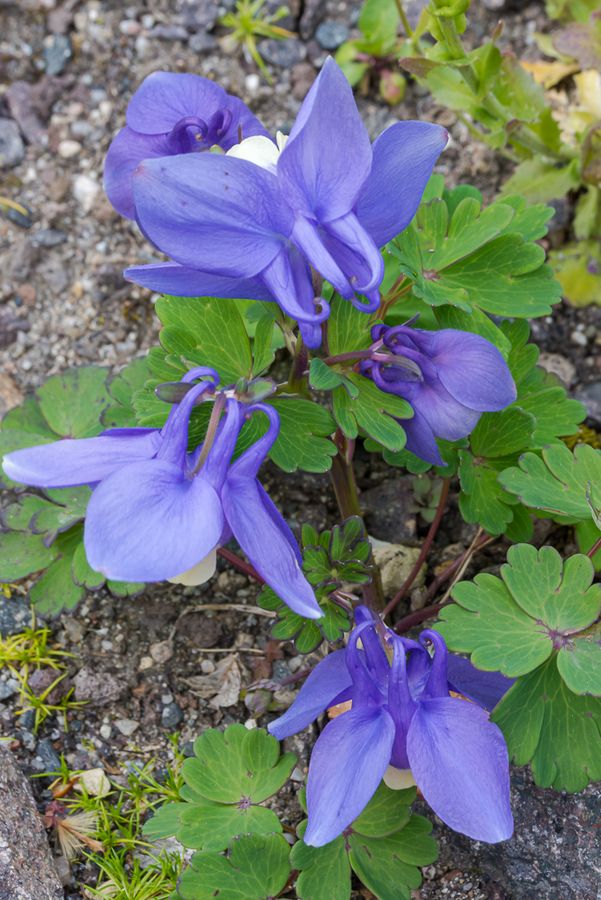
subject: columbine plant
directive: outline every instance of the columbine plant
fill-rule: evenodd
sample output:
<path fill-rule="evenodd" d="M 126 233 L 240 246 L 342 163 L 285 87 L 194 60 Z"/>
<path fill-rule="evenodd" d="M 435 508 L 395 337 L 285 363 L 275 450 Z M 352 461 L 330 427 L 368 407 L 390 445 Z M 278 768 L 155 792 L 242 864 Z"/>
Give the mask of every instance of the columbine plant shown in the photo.
<path fill-rule="evenodd" d="M 510 839 L 509 757 L 531 764 L 538 783 L 576 790 L 599 772 L 597 625 L 601 599 L 592 581 L 601 545 L 598 452 L 580 444 L 572 453 L 584 411 L 537 367 L 523 317 L 548 315 L 560 295 L 536 240 L 543 236 L 550 211 L 512 196 L 482 210 L 479 192 L 465 185 L 449 191 L 433 169 L 449 138 L 443 128 L 427 122 L 396 122 L 371 143 L 343 72 L 328 58 L 288 135 L 271 136 L 242 101 L 195 74 L 153 73 L 138 87 L 106 158 L 105 185 L 110 200 L 169 260 L 128 267 L 124 277 L 160 293 L 161 344 L 110 381 L 96 368 L 51 379 L 21 409 L 8 413 L 0 437 L 7 486 L 18 491 L 0 538 L 0 581 L 40 574 L 31 598 L 47 614 L 74 607 L 85 590 L 106 586 L 124 596 L 150 582 L 206 583 L 215 573 L 218 554 L 265 586 L 258 603 L 276 614 L 272 637 L 294 641 L 303 653 L 330 644 L 289 707 L 268 728 L 280 740 L 302 730 L 327 710 L 331 718 L 312 749 L 306 793 L 307 821 L 291 854 L 274 813 L 260 805 L 284 783 L 295 762 L 264 732 L 233 725 L 222 735 L 204 734 L 187 769 L 192 790 L 150 825 L 154 835 L 176 834 L 200 850 L 180 884 L 181 897 L 214 895 L 242 876 L 251 896 L 279 896 L 296 871 L 299 897 L 349 896 L 351 868 L 378 898 L 391 896 L 380 869 L 387 859 L 403 897 L 420 882 L 416 867 L 434 859 L 428 825 L 408 811 L 416 787 L 445 824 L 479 841 Z M 392 465 L 425 474 L 431 526 L 410 574 L 398 590 L 385 592 L 366 534 L 352 461 L 360 441 Z M 300 544 L 258 479 L 267 458 L 284 471 L 330 472 L 343 523 L 322 534 L 305 525 Z M 453 490 L 464 521 L 479 526 L 471 546 L 428 584 L 431 605 L 397 616 L 431 549 Z M 581 553 L 563 562 L 555 549 L 530 547 L 533 513 L 574 525 Z M 488 574 L 454 585 L 475 553 L 501 536 L 514 543 L 499 579 Z M 273 708 L 269 680 L 247 691 L 246 702 L 257 717 Z M 406 632 L 441 612 L 441 622 L 407 638 Z M 288 360 L 288 380 L 274 379 Z"/>

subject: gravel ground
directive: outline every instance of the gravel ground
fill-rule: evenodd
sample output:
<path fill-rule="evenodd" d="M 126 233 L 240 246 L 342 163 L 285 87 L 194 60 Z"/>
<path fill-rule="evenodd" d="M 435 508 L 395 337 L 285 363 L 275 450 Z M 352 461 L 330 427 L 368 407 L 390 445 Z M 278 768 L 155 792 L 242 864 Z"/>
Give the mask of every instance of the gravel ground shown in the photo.
<path fill-rule="evenodd" d="M 30 229 L 0 217 L 0 414 L 20 402 L 25 392 L 64 367 L 94 362 L 117 368 L 144 352 L 158 336 L 149 293 L 123 281 L 121 271 L 128 263 L 149 261 L 152 251 L 136 229 L 113 212 L 101 189 L 103 157 L 113 134 L 123 123 L 127 99 L 145 75 L 154 70 L 194 71 L 214 79 L 244 99 L 269 127 L 287 129 L 328 51 L 347 38 L 357 18 L 360 3 L 292 0 L 289 24 L 300 39 L 263 47 L 274 76 L 273 88 L 259 78 L 253 65 L 224 45 L 215 19 L 232 4 L 201 0 L 133 0 L 126 4 L 108 0 L 0 0 L 0 145 L 12 164 L 0 169 L 0 192 L 32 210 Z M 0 730 L 14 738 L 13 750 L 28 775 L 54 769 L 62 752 L 73 769 L 104 765 L 112 772 L 152 757 L 168 758 L 168 734 L 179 729 L 185 745 L 207 726 L 249 720 L 257 712 L 219 692 L 224 683 L 246 686 L 262 676 L 280 681 L 306 664 L 287 645 L 277 650 L 268 641 L 268 620 L 254 611 L 257 589 L 242 576 L 224 569 L 210 585 L 192 590 L 158 585 L 133 600 L 119 601 L 102 592 L 89 596 L 76 614 L 53 625 L 57 641 L 74 654 L 69 683 L 86 705 L 72 716 L 67 735 L 50 723 L 34 736 L 26 716 L 16 722 L 10 682 L 0 677 Z M 513 773 L 518 830 L 515 839 L 499 848 L 473 844 L 439 827 L 441 861 L 427 868 L 421 898 L 558 898 L 590 900 L 595 897 L 595 790 L 574 797 L 538 790 L 524 771 Z M 413 84 L 402 104 L 393 110 L 365 96 L 358 103 L 373 136 L 394 118 L 424 118 L 449 127 L 454 140 L 439 167 L 451 184 L 470 181 L 490 200 L 510 169 L 484 146 L 470 144 L 466 129 Z M 564 305 L 553 318 L 534 323 L 534 334 L 571 391 L 588 401 L 592 425 L 601 426 L 601 363 L 598 352 L 601 309 L 572 310 Z M 403 512 L 402 521 L 385 515 L 411 485 L 360 456 L 359 478 L 375 535 L 388 540 L 417 540 L 425 528 L 414 512 Z M 299 475 L 284 479 L 268 466 L 265 481 L 294 526 L 302 520 L 323 527 L 336 515 L 326 477 Z M 532 32 L 545 27 L 539 4 L 519 4 L 507 12 L 504 39 L 521 57 L 536 57 Z M 439 558 L 449 544 L 467 546 L 473 535 L 451 506 L 437 544 Z M 0 631 L 17 632 L 29 618 L 25 599 L 15 599 L 0 608 Z M 495 24 L 495 14 L 475 2 L 473 35 L 477 41 Z M 80 898 L 77 881 L 93 880 L 94 872 L 80 868 L 73 874 L 63 871 L 66 898 Z M 281 798 L 283 820 L 294 825 L 300 816 L 293 782 Z M 549 242 L 555 246 L 564 239 L 569 208 L 559 203 Z M 315 733 L 309 731 L 289 742 L 305 766 Z M 493 567 L 502 559 L 502 548 L 490 549 L 479 564 Z M 248 605 L 248 612 L 209 609 L 207 605 Z M 43 806 L 45 781 L 35 780 L 35 791 Z M 283 691 L 275 696 L 285 705 L 292 695 Z"/>

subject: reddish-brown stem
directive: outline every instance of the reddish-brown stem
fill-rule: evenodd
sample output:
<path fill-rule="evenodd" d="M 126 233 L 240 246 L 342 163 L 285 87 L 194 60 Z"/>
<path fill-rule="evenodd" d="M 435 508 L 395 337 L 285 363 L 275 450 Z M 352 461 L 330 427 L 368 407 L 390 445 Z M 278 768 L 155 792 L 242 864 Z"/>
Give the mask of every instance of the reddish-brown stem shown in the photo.
<path fill-rule="evenodd" d="M 220 547 L 217 551 L 218 555 L 227 561 L 242 574 L 256 581 L 260 584 L 265 584 L 264 580 L 254 568 L 251 564 L 247 562 L 225 547 Z"/>
<path fill-rule="evenodd" d="M 351 351 L 323 358 L 322 362 L 328 365 L 333 365 L 340 362 L 345 362 L 355 360 L 369 359 L 372 354 L 372 349 L 361 350 Z"/>
<path fill-rule="evenodd" d="M 442 608 L 452 601 L 448 600 L 442 603 L 438 603 L 425 607 L 410 614 L 402 619 L 394 626 L 394 630 L 398 633 L 404 633 L 427 619 L 435 617 Z"/>
<path fill-rule="evenodd" d="M 597 540 L 587 552 L 587 555 L 591 560 L 600 549 L 601 551 L 601 535 Z"/>
<path fill-rule="evenodd" d="M 443 480 L 441 492 L 435 515 L 422 546 L 418 557 L 408 576 L 398 592 L 389 602 L 385 607 L 383 611 L 383 617 L 387 616 L 400 602 L 406 595 L 413 585 L 428 554 L 441 523 L 447 503 L 450 485 L 450 479 L 447 478 Z"/>

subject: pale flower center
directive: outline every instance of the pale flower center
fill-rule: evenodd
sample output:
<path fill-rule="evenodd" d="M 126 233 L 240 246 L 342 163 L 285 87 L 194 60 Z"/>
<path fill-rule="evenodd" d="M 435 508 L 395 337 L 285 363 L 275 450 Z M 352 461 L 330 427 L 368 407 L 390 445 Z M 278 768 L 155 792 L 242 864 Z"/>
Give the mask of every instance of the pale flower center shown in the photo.
<path fill-rule="evenodd" d="M 243 140 L 228 150 L 225 154 L 233 157 L 246 160 L 275 174 L 279 156 L 284 147 L 288 137 L 278 130 L 275 143 L 267 137 L 260 135 L 250 137 Z"/>
<path fill-rule="evenodd" d="M 215 573 L 217 556 L 216 549 L 214 549 L 204 558 L 194 566 L 183 573 L 174 577 L 168 579 L 169 582 L 186 586 L 196 586 L 204 583 L 210 579 Z"/>
<path fill-rule="evenodd" d="M 410 769 L 399 769 L 389 765 L 384 774 L 383 779 L 388 788 L 395 790 L 403 790 L 415 786 L 416 782 Z"/>

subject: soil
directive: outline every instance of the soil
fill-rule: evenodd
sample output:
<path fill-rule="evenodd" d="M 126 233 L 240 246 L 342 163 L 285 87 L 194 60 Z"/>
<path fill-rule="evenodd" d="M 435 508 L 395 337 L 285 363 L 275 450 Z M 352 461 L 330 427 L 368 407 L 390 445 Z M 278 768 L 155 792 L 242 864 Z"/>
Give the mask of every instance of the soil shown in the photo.
<path fill-rule="evenodd" d="M 361 5 L 343 0 L 291 0 L 289 26 L 301 34 L 298 40 L 264 49 L 275 79 L 272 87 L 257 76 L 254 64 L 223 44 L 216 18 L 233 3 L 208 0 L 62 0 L 0 0 L 0 120 L 17 120 L 23 140 L 20 162 L 0 171 L 0 192 L 31 210 L 31 228 L 0 217 L 0 414 L 21 402 L 25 393 L 65 367 L 95 362 L 117 370 L 156 341 L 157 326 L 149 293 L 122 280 L 125 265 L 150 261 L 153 252 L 135 227 L 115 214 L 101 191 L 102 161 L 114 132 L 123 125 L 127 100 L 140 81 L 153 70 L 193 71 L 211 77 L 244 99 L 269 127 L 287 130 L 326 53 L 323 25 L 335 23 L 352 32 Z M 209 585 L 193 589 L 156 585 L 132 600 L 117 600 L 103 591 L 90 595 L 74 614 L 52 624 L 53 635 L 63 649 L 73 653 L 69 682 L 85 705 L 70 715 L 66 733 L 51 719 L 34 736 L 31 719 L 15 717 L 16 695 L 0 700 L 0 731 L 14 739 L 10 748 L 28 776 L 55 769 L 62 753 L 72 769 L 88 769 L 100 765 L 122 777 L 134 763 L 169 760 L 168 735 L 178 729 L 185 749 L 204 728 L 239 721 L 264 724 L 255 695 L 229 706 L 189 690 L 188 678 L 211 675 L 224 659 L 237 669 L 243 689 L 263 677 L 279 683 L 319 657 L 296 657 L 293 646 L 269 644 L 269 619 L 256 610 L 257 586 L 221 562 L 219 574 Z M 513 780 L 517 825 L 515 838 L 498 848 L 466 841 L 437 824 L 442 857 L 427 869 L 419 897 L 591 900 L 596 894 L 594 839 L 598 796 L 593 788 L 575 797 L 534 788 L 527 771 L 515 770 Z M 470 181 L 491 200 L 511 167 L 483 145 L 473 144 L 465 128 L 413 83 L 403 103 L 391 110 L 371 95 L 357 101 L 373 136 L 394 118 L 422 118 L 448 126 L 454 139 L 439 167 L 451 185 Z M 558 367 L 572 392 L 600 391 L 599 308 L 573 309 L 563 304 L 552 317 L 533 322 L 534 337 Z M 371 532 L 377 538 L 419 543 L 428 525 L 405 505 L 395 518 L 390 511 L 407 497 L 411 482 L 360 451 L 358 474 Z M 336 520 L 336 509 L 327 476 L 286 475 L 267 465 L 263 480 L 293 528 L 306 521 L 322 528 Z M 549 27 L 538 2 L 506 10 L 503 42 L 521 57 L 537 58 L 532 33 Z M 430 576 L 439 562 L 469 546 L 475 531 L 461 522 L 452 497 L 429 564 Z M 14 597 L 0 609 L 2 634 L 18 632 L 29 619 L 26 597 Z M 65 898 L 82 898 L 78 884 L 94 882 L 94 869 L 80 865 L 64 875 Z M 499 15 L 476 1 L 472 16 L 474 43 L 493 28 Z M 300 818 L 294 780 L 277 801 L 284 821 L 293 826 Z M 304 769 L 317 731 L 314 727 L 287 742 Z M 553 246 L 565 239 L 569 210 L 559 203 L 549 240 Z M 500 541 L 478 556 L 478 568 L 494 569 L 504 557 Z M 41 809 L 48 800 L 47 778 L 31 782 Z M 288 687 L 274 695 L 285 706 L 293 695 Z"/>

